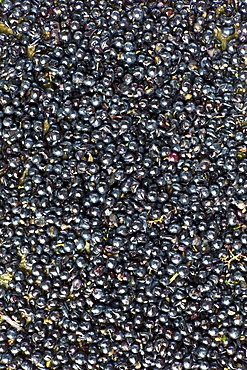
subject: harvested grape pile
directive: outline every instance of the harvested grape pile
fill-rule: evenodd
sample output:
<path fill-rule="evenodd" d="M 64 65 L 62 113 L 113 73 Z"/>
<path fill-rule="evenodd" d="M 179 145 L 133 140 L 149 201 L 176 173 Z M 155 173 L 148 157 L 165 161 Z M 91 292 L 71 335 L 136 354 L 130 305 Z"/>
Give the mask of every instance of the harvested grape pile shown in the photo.
<path fill-rule="evenodd" d="M 19 0 L 0 0 L 0 323 L 0 370 L 94 370 L 130 370 L 138 369 L 159 370 L 218 370 L 247 369 L 247 87 L 247 0 L 160 0 Z"/>

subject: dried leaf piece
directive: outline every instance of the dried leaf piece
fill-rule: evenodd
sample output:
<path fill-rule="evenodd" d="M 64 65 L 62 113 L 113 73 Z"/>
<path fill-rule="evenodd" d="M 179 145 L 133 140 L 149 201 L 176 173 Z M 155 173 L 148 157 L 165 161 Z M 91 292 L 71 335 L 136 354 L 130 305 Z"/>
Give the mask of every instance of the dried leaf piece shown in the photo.
<path fill-rule="evenodd" d="M 46 118 L 46 120 L 44 120 L 43 131 L 44 134 L 47 134 L 49 132 L 50 126 L 49 122 Z"/>
<path fill-rule="evenodd" d="M 31 44 L 27 46 L 27 54 L 30 59 L 34 56 L 35 52 L 36 46 L 35 44 Z"/>
<path fill-rule="evenodd" d="M 0 22 L 0 33 L 8 35 L 12 35 L 14 34 L 13 30 L 6 25 L 4 23 Z"/>
<path fill-rule="evenodd" d="M 4 286 L 7 287 L 10 280 L 11 281 L 13 277 L 13 274 L 11 274 L 7 272 L 1 275 L 0 276 L 0 286 Z"/>
<path fill-rule="evenodd" d="M 5 320 L 8 323 L 13 327 L 17 329 L 19 331 L 23 330 L 23 329 L 16 321 L 12 319 L 8 316 L 4 314 L 2 314 L 4 313 L 0 311 L 0 318 L 1 320 Z"/>

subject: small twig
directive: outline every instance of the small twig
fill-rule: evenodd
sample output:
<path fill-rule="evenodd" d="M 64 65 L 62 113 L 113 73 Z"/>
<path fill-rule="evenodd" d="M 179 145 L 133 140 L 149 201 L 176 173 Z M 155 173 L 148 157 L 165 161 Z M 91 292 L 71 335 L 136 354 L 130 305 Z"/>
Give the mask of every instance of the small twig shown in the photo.
<path fill-rule="evenodd" d="M 17 329 L 19 331 L 21 331 L 22 330 L 23 332 L 23 328 L 14 320 L 13 320 L 8 316 L 2 313 L 2 311 L 0 311 L 0 319 L 3 320 L 4 320 L 8 323 L 13 327 Z"/>
<path fill-rule="evenodd" d="M 240 258 L 247 259 L 247 257 L 241 253 L 239 253 L 236 255 L 235 256 L 231 250 L 229 250 L 229 251 L 231 255 L 231 257 L 223 257 L 222 260 L 226 263 L 227 263 L 228 268 L 230 269 L 232 261 L 237 260 L 235 261 L 239 261 L 242 259 Z"/>
<path fill-rule="evenodd" d="M 154 224 L 155 224 L 159 222 L 160 223 L 162 223 L 162 221 L 165 215 L 160 215 L 162 216 L 158 219 L 150 220 L 146 221 L 150 224 L 151 227 L 153 223 Z"/>
<path fill-rule="evenodd" d="M 169 211 L 166 215 L 164 214 L 160 216 L 160 218 L 152 220 L 147 220 L 147 224 L 148 222 L 151 228 L 153 224 L 162 223 L 164 216 L 165 218 L 168 217 L 172 212 L 173 211 Z"/>
<path fill-rule="evenodd" d="M 180 274 L 176 273 L 170 278 L 169 284 L 173 282 L 179 275 Z"/>

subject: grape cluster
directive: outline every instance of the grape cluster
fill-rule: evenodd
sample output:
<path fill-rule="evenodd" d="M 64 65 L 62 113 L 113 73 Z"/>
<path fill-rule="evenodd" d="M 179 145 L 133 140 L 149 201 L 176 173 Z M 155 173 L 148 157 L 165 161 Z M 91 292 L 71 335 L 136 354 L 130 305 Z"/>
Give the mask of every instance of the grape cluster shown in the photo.
<path fill-rule="evenodd" d="M 0 338 L 0 370 L 136 370 L 230 370 L 247 369 L 247 117 L 247 0 L 0 0 Z"/>

